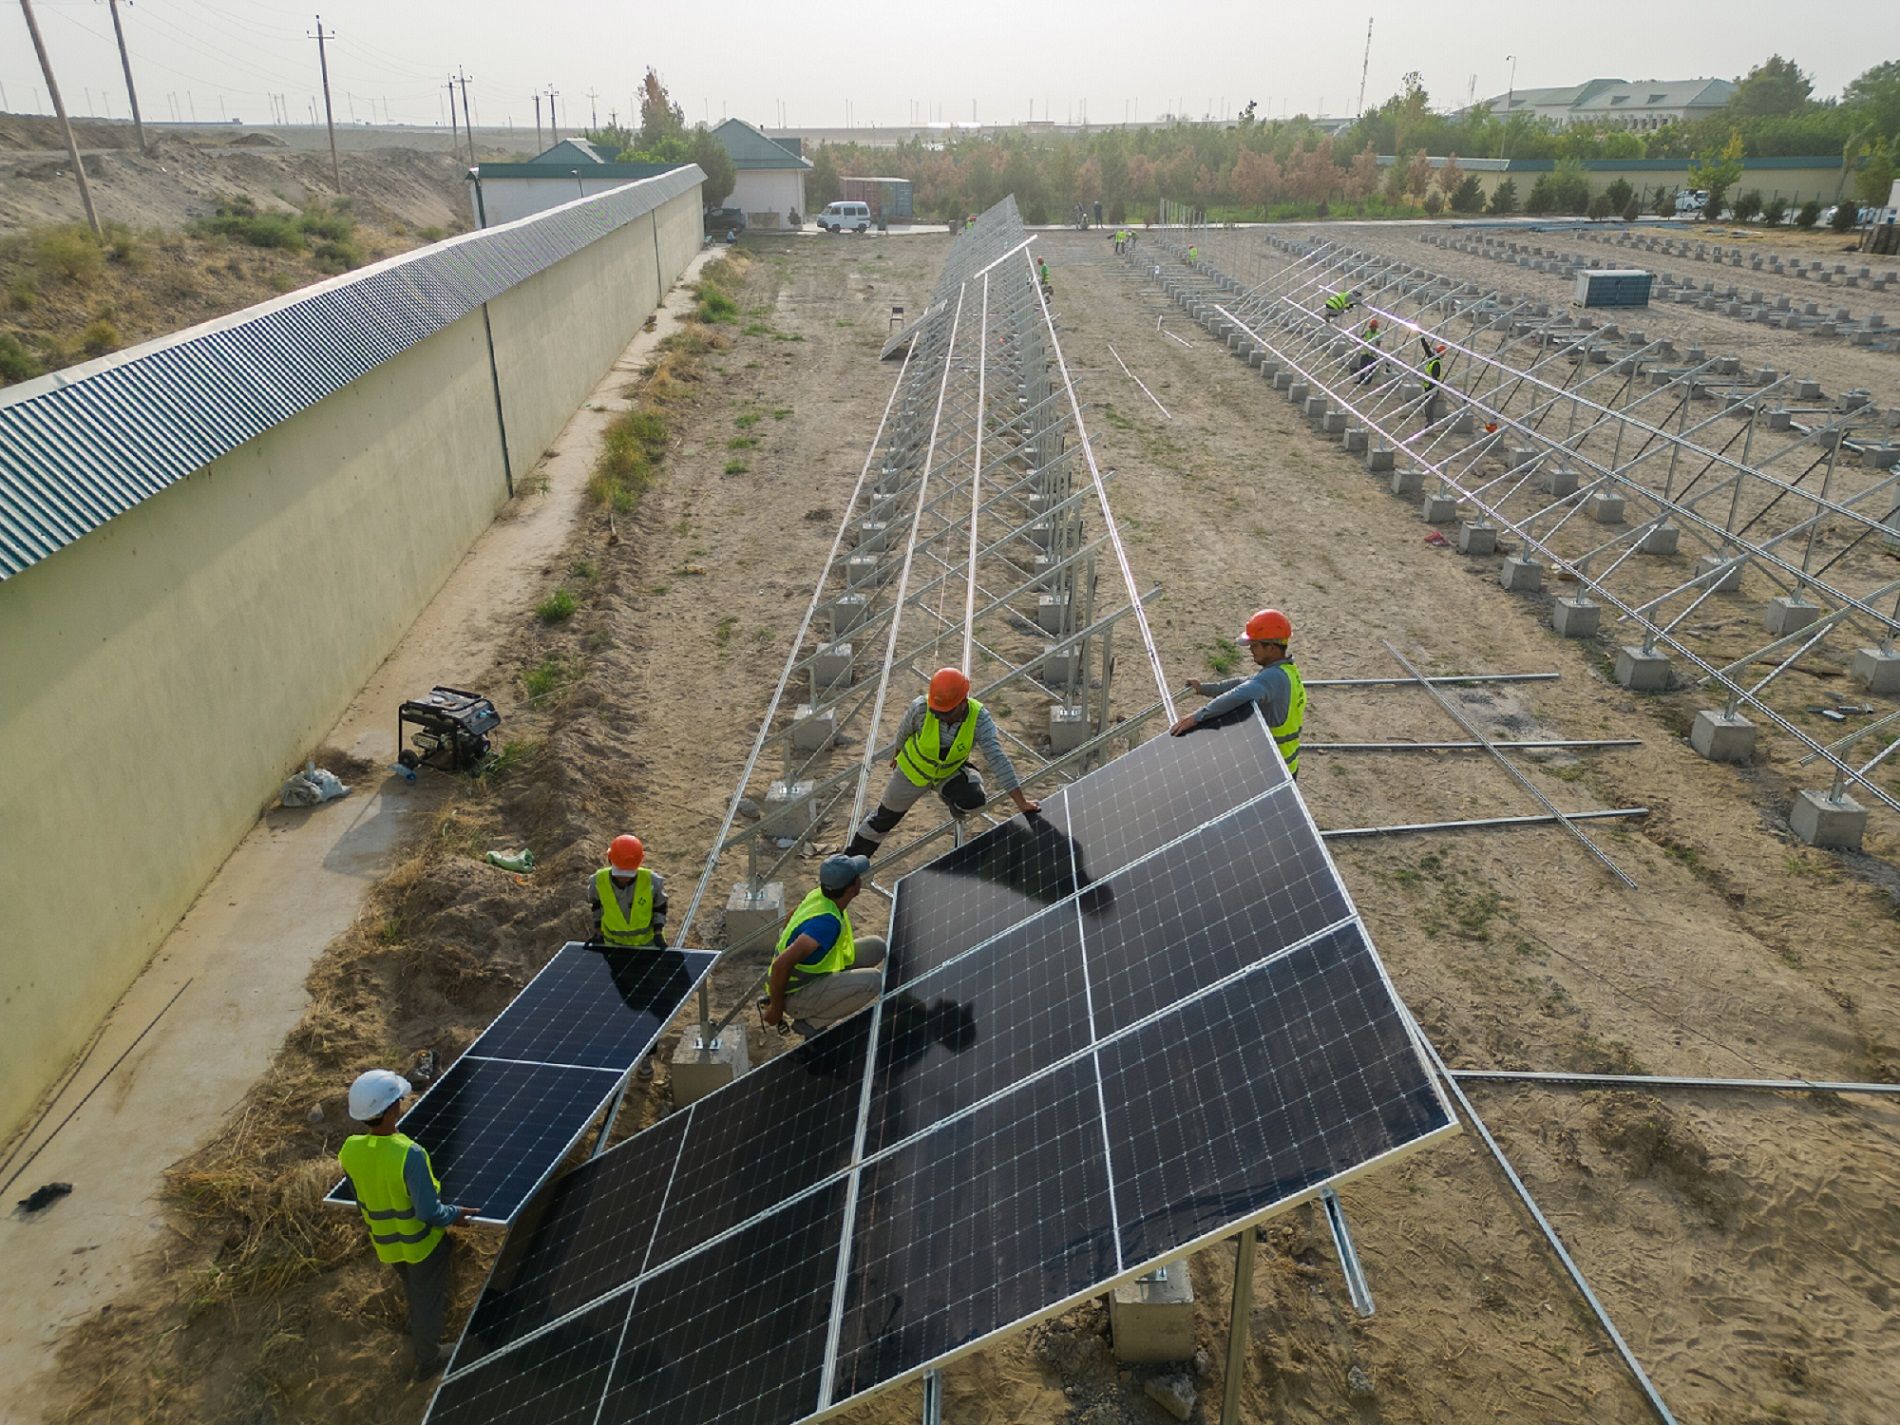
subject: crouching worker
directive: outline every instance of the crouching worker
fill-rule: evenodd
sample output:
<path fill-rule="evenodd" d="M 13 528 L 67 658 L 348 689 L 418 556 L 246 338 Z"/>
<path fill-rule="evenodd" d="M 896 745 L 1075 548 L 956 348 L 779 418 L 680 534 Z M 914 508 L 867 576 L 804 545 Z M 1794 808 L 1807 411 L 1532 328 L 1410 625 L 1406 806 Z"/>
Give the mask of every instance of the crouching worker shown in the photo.
<path fill-rule="evenodd" d="M 1027 815 L 1040 811 L 1039 804 L 1022 792 L 1019 779 L 1004 749 L 993 718 L 980 702 L 970 697 L 970 678 L 958 669 L 945 667 L 931 677 L 927 695 L 914 700 L 899 724 L 893 771 L 874 812 L 860 824 L 843 854 L 853 857 L 874 855 L 886 836 L 925 793 L 936 790 L 955 815 L 982 808 L 988 799 L 982 782 L 968 764 L 972 750 L 980 750 L 989 769 L 1001 782 L 1018 809 Z"/>
<path fill-rule="evenodd" d="M 358 1076 L 348 1094 L 348 1114 L 366 1130 L 345 1140 L 337 1157 L 350 1179 L 378 1258 L 396 1268 L 405 1292 L 417 1380 L 427 1379 L 446 1365 L 447 1355 L 440 1342 L 451 1283 L 452 1242 L 444 1229 L 475 1217 L 480 1209 L 443 1203 L 428 1152 L 396 1129 L 402 1102 L 412 1089 L 407 1080 L 389 1070 L 376 1069 Z"/>
<path fill-rule="evenodd" d="M 793 1025 L 808 1035 L 818 1033 L 868 1005 L 880 991 L 886 943 L 881 937 L 854 938 L 848 911 L 871 868 L 865 856 L 835 854 L 820 865 L 819 885 L 796 908 L 780 937 L 768 977 L 768 998 L 762 1014 L 766 1025 L 778 1026 L 790 1010 Z"/>

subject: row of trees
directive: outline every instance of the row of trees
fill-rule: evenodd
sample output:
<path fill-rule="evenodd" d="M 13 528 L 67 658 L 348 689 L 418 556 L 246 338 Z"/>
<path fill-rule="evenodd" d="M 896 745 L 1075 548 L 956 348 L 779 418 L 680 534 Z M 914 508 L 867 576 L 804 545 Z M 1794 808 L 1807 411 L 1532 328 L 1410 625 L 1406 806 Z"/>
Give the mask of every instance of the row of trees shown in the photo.
<path fill-rule="evenodd" d="M 641 88 L 639 129 L 614 124 L 586 132 L 586 138 L 604 152 L 614 153 L 619 161 L 631 163 L 697 163 L 706 174 L 703 195 L 706 206 L 721 206 L 736 184 L 736 168 L 721 143 L 703 126 L 688 127 L 683 110 L 672 98 L 654 69 L 648 68 Z"/>
<path fill-rule="evenodd" d="M 1139 130 L 1110 129 L 1074 135 L 999 134 L 879 147 L 828 144 L 816 149 L 809 193 L 814 204 L 834 200 L 843 174 L 908 178 L 918 213 L 946 217 L 981 209 L 1012 191 L 1031 222 L 1060 221 L 1078 204 L 1102 203 L 1107 222 L 1138 220 L 1166 196 L 1222 214 L 1345 209 L 1370 215 L 1399 208 L 1476 212 L 1482 193 L 1454 163 L 1433 170 L 1427 154 L 1556 159 L 1559 167 L 1533 184 L 1523 206 L 1549 202 L 1548 212 L 1589 211 L 1595 200 L 1581 171 L 1566 161 L 1647 157 L 1694 159 L 1701 170 L 1692 186 L 1732 188 L 1743 157 L 1841 153 L 1849 168 L 1848 194 L 1883 202 L 1900 152 L 1900 60 L 1874 66 L 1850 83 L 1838 101 L 1814 101 L 1808 77 L 1788 60 L 1773 56 L 1741 79 L 1729 108 L 1711 118 L 1645 133 L 1578 127 L 1560 129 L 1522 115 L 1505 121 L 1487 111 L 1453 115 L 1434 114 L 1417 74 L 1407 75 L 1400 91 L 1335 138 L 1305 119 Z M 1382 171 L 1376 160 L 1381 153 L 1407 156 Z M 1618 214 L 1639 196 L 1632 193 L 1610 210 Z"/>

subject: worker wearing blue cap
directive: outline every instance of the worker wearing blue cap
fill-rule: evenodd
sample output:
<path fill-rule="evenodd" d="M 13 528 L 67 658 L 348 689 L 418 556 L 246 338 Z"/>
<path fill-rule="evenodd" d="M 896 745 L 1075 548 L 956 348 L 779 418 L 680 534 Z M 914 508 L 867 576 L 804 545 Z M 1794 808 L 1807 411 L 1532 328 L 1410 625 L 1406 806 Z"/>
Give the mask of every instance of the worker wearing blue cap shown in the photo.
<path fill-rule="evenodd" d="M 779 1025 L 790 1001 L 795 1025 L 808 1034 L 822 1031 L 871 1003 L 881 988 L 886 941 L 879 937 L 854 938 L 848 911 L 871 867 L 868 857 L 836 853 L 820 864 L 819 885 L 802 900 L 781 934 L 768 976 L 768 1000 L 762 1015 L 767 1025 Z"/>

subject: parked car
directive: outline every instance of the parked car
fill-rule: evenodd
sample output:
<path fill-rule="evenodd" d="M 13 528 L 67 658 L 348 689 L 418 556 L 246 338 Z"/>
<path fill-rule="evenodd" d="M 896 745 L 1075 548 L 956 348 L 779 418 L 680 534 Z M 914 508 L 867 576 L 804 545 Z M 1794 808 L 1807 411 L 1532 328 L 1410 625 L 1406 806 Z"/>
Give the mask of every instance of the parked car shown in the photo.
<path fill-rule="evenodd" d="M 821 229 L 834 233 L 849 231 L 867 234 L 873 223 L 869 206 L 861 201 L 839 201 L 827 205 L 818 216 L 817 224 Z"/>
<path fill-rule="evenodd" d="M 1678 215 L 1699 214 L 1705 210 L 1710 195 L 1707 190 L 1684 190 L 1678 190 L 1675 196 L 1675 210 Z"/>
<path fill-rule="evenodd" d="M 704 210 L 704 232 L 711 236 L 722 237 L 729 231 L 745 232 L 747 225 L 745 213 L 740 209 L 732 207 L 709 207 Z"/>

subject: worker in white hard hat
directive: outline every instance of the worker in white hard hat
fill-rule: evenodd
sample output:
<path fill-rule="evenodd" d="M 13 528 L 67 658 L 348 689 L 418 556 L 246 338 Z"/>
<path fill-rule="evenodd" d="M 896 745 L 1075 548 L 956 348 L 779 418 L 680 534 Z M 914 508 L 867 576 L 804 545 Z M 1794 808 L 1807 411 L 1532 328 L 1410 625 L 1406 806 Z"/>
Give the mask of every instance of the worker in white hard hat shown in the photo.
<path fill-rule="evenodd" d="M 351 1182 L 378 1257 L 395 1268 L 404 1285 L 417 1380 L 428 1379 L 447 1362 L 440 1338 L 450 1293 L 451 1241 L 444 1229 L 478 1216 L 479 1207 L 444 1204 L 428 1152 L 397 1129 L 402 1104 L 412 1089 L 406 1078 L 384 1068 L 361 1073 L 348 1090 L 348 1114 L 366 1130 L 346 1139 L 337 1156 Z"/>

